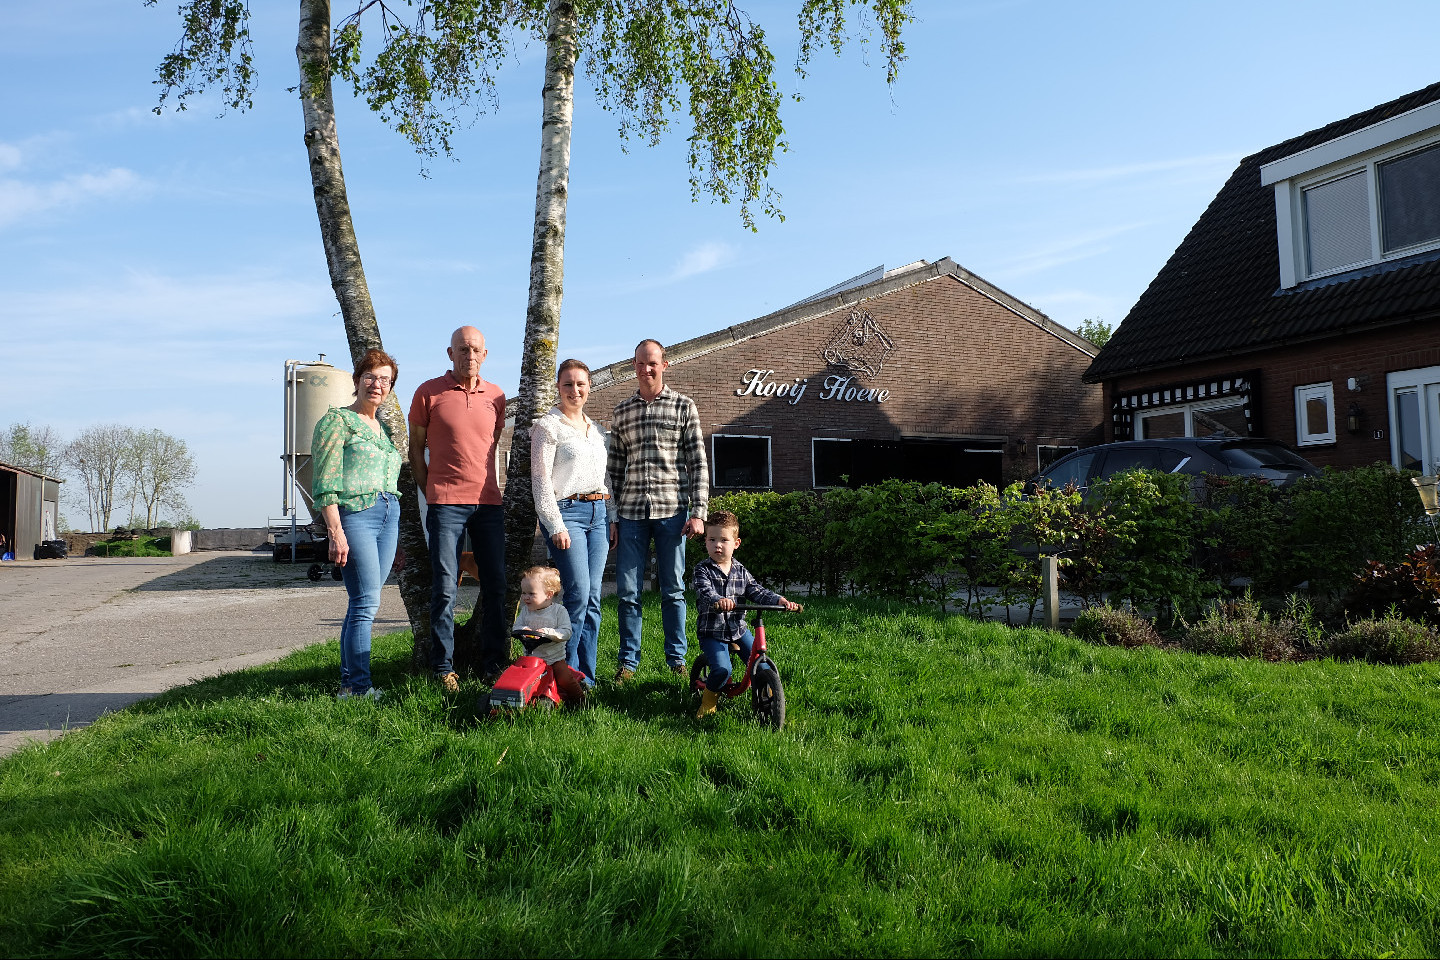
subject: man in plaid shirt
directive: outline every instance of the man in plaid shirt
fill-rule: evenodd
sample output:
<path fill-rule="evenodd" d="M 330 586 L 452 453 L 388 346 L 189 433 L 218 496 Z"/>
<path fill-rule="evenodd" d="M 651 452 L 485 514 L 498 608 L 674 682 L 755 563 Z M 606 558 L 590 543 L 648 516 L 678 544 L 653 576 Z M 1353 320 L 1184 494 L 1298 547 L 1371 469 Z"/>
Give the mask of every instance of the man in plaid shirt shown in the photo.
<path fill-rule="evenodd" d="M 615 407 L 610 428 L 607 473 L 612 499 L 608 501 L 611 547 L 615 550 L 620 643 L 617 684 L 632 677 L 640 660 L 642 615 L 640 601 L 641 581 L 650 543 L 654 541 L 660 586 L 666 660 L 673 673 L 686 675 L 686 612 L 683 580 L 686 536 L 702 536 L 709 492 L 701 423 L 694 401 L 665 387 L 663 377 L 668 366 L 662 345 L 649 338 L 638 345 L 633 360 L 638 391 Z"/>

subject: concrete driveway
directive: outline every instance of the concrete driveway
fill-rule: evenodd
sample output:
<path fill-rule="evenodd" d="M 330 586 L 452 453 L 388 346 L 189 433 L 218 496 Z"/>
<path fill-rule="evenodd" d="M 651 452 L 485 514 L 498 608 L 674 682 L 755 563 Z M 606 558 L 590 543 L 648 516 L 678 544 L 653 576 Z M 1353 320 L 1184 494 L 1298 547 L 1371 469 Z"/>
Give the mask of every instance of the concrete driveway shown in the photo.
<path fill-rule="evenodd" d="M 0 757 L 33 740 L 48 740 L 91 722 L 100 715 L 190 681 L 273 660 L 297 648 L 338 636 L 348 600 L 343 586 L 327 577 L 317 584 L 305 578 L 306 565 L 275 564 L 267 553 L 199 553 L 175 558 L 80 558 L 0 563 Z M 375 627 L 376 634 L 409 629 L 397 587 L 386 585 Z"/>

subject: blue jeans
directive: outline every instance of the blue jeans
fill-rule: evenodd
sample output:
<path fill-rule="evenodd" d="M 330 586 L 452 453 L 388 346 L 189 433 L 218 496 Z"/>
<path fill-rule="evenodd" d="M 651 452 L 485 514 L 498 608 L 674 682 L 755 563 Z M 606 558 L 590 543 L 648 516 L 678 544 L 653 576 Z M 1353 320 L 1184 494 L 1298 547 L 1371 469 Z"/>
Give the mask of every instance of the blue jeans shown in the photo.
<path fill-rule="evenodd" d="M 604 501 L 583 502 L 572 500 L 562 500 L 557 503 L 572 544 L 568 550 L 560 550 L 547 538 L 550 558 L 560 574 L 564 589 L 564 604 L 571 621 L 572 633 L 567 646 L 567 664 L 582 673 L 589 686 L 595 683 L 598 636 L 601 616 L 601 595 L 603 571 L 608 554 L 608 525 Z"/>
<path fill-rule="evenodd" d="M 634 671 L 640 660 L 642 618 L 640 598 L 642 578 L 650 542 L 654 542 L 660 587 L 666 661 L 671 664 L 684 664 L 687 648 L 684 582 L 685 544 L 683 529 L 688 517 L 684 510 L 669 518 L 640 520 L 619 519 L 616 576 L 619 617 L 619 666 Z"/>
<path fill-rule="evenodd" d="M 506 594 L 503 510 L 500 505 L 476 505 L 428 504 L 426 525 L 432 573 L 431 608 L 431 666 L 436 676 L 443 676 L 453 670 L 454 642 L 454 607 L 464 532 L 469 532 L 481 590 L 481 628 L 477 633 L 481 673 L 492 673 L 508 665 L 510 644 L 504 608 Z"/>
<path fill-rule="evenodd" d="M 358 695 L 366 693 L 372 686 L 370 667 L 373 620 L 380 604 L 382 587 L 391 572 L 397 548 L 400 509 L 397 497 L 389 493 L 381 495 L 375 504 L 366 509 L 352 512 L 340 509 L 340 520 L 349 549 L 347 561 L 342 569 L 349 602 L 340 637 L 341 661 L 341 685 Z"/>
<path fill-rule="evenodd" d="M 717 693 L 722 692 L 731 676 L 732 670 L 731 656 L 729 646 L 730 641 L 702 636 L 698 639 L 710 667 L 706 683 L 708 689 Z M 741 666 L 742 671 L 749 658 L 753 649 L 754 637 L 752 631 L 746 626 L 741 637 L 737 642 L 740 646 Z M 744 614 L 731 614 L 736 617 Z"/>

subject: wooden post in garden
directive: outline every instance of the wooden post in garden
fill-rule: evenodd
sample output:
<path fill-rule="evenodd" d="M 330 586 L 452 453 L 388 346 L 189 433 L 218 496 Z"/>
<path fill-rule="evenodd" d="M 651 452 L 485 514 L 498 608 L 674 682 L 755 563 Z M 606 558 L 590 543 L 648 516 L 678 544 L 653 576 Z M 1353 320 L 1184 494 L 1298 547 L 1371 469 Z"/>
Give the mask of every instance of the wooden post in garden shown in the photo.
<path fill-rule="evenodd" d="M 1044 622 L 1046 629 L 1055 630 L 1059 628 L 1059 614 L 1060 616 L 1058 558 L 1054 556 L 1042 556 L 1040 560 L 1042 579 L 1042 597 Z"/>

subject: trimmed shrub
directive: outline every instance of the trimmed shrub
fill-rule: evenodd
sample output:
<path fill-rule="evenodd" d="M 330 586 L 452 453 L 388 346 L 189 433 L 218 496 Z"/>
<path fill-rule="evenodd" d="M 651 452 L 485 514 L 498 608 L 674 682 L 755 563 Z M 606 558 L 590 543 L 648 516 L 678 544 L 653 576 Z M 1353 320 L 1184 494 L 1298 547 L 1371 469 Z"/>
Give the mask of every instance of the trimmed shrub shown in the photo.
<path fill-rule="evenodd" d="M 1215 604 L 1208 609 L 1202 619 L 1188 626 L 1181 642 L 1183 648 L 1196 653 L 1260 659 L 1275 662 L 1302 659 L 1302 649 L 1310 644 L 1308 633 L 1301 624 L 1289 619 L 1273 620 L 1248 593 L 1240 599 Z"/>
<path fill-rule="evenodd" d="M 1354 659 L 1383 664 L 1413 664 L 1440 659 L 1440 634 L 1425 624 L 1394 616 L 1388 616 L 1357 621 L 1332 638 L 1328 650 L 1336 659 L 1345 660 Z"/>
<path fill-rule="evenodd" d="M 1158 646 L 1162 643 L 1161 636 L 1149 620 L 1128 610 L 1107 606 L 1087 607 L 1078 614 L 1072 626 L 1072 633 L 1079 639 L 1092 644 L 1123 647 Z"/>

